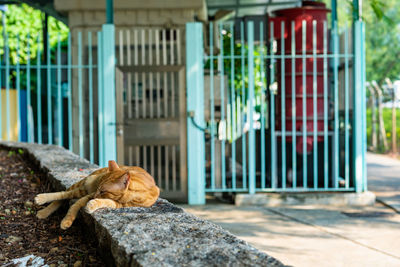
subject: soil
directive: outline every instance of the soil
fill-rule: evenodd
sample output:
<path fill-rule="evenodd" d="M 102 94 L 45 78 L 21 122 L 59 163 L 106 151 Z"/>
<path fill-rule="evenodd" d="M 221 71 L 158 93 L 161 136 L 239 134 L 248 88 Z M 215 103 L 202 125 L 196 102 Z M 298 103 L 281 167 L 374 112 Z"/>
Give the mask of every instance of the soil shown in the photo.
<path fill-rule="evenodd" d="M 29 161 L 25 159 L 22 150 L 16 151 L 12 151 L 0 150 L 0 266 L 7 265 L 14 259 L 30 255 L 38 256 L 44 259 L 45 263 L 51 266 L 105 266 L 96 250 L 97 243 L 93 236 L 85 233 L 83 222 L 78 218 L 68 230 L 64 230 L 60 229 L 59 225 L 68 207 L 64 207 L 46 219 L 40 220 L 35 216 L 40 207 L 33 203 L 34 196 L 39 193 L 52 191 L 46 181 L 45 176 L 38 171 Z"/>

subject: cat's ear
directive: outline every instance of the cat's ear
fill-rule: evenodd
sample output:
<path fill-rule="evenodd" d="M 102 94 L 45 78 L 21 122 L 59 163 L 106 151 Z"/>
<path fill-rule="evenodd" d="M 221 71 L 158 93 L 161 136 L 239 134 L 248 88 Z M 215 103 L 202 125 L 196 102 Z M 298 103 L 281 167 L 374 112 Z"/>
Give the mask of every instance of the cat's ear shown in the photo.
<path fill-rule="evenodd" d="M 120 169 L 118 165 L 114 160 L 110 160 L 108 163 L 108 167 L 109 171 L 113 171 L 118 170 Z"/>
<path fill-rule="evenodd" d="M 122 188 L 126 189 L 128 187 L 130 180 L 130 176 L 129 172 L 127 172 L 119 178 L 119 184 Z"/>

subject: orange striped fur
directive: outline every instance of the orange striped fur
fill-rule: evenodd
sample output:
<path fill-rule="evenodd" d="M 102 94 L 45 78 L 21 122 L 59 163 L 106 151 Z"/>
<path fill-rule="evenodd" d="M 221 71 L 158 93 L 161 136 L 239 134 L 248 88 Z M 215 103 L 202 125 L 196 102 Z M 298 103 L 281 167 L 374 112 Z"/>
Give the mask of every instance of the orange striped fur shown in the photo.
<path fill-rule="evenodd" d="M 118 166 L 115 161 L 109 161 L 109 168 L 102 168 L 93 172 L 89 175 L 69 188 L 65 191 L 50 193 L 38 194 L 35 198 L 35 203 L 41 205 L 51 202 L 51 204 L 37 213 L 38 218 L 43 219 L 49 216 L 61 206 L 64 200 L 71 199 L 78 199 L 69 209 L 60 226 L 63 230 L 70 227 L 75 219 L 80 208 L 85 207 L 86 212 L 91 213 L 100 208 L 141 207 L 149 207 L 153 205 L 159 196 L 160 191 L 151 175 L 141 168 L 132 166 Z"/>

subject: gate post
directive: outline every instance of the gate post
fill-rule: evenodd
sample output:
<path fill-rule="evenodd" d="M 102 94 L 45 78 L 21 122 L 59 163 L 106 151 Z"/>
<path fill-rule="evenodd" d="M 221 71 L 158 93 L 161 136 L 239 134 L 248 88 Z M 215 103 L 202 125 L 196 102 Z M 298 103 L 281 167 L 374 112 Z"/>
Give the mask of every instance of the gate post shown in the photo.
<path fill-rule="evenodd" d="M 353 163 L 354 183 L 355 191 L 359 193 L 367 190 L 366 159 L 366 113 L 365 90 L 365 29 L 364 24 L 360 19 L 356 18 L 353 25 L 353 37 L 354 65 L 353 69 L 354 73 L 353 86 L 354 93 L 353 98 L 353 126 L 352 124 L 353 132 Z"/>
<path fill-rule="evenodd" d="M 187 112 L 191 114 L 187 119 L 187 155 L 188 185 L 188 203 L 191 205 L 200 205 L 205 204 L 205 138 L 204 131 L 199 128 L 204 127 L 204 84 L 203 55 L 204 51 L 203 46 L 203 32 L 201 23 L 186 23 L 186 58 Z M 192 122 L 195 121 L 198 127 Z"/>
<path fill-rule="evenodd" d="M 108 160 L 117 160 L 116 145 L 116 101 L 115 78 L 115 29 L 114 24 L 104 24 L 102 27 L 101 40 L 98 42 L 101 42 L 101 63 L 98 67 L 101 69 L 102 79 L 102 84 L 99 88 L 98 100 L 99 102 L 99 147 L 99 155 L 99 165 L 103 167 L 107 166 Z"/>

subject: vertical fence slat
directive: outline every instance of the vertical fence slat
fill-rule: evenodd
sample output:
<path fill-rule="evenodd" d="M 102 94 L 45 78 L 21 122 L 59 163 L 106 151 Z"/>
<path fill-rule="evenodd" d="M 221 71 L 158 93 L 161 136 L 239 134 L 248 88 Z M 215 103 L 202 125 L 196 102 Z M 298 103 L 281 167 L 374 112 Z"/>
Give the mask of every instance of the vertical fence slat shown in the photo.
<path fill-rule="evenodd" d="M 53 144 L 53 137 L 52 110 L 52 105 L 51 78 L 51 60 L 50 41 L 49 34 L 47 34 L 47 54 L 47 67 L 46 65 L 47 73 L 47 110 L 48 130 L 47 128 L 48 134 L 48 144 Z"/>
<path fill-rule="evenodd" d="M 150 96 L 149 101 L 150 101 L 149 105 L 150 113 L 150 118 L 153 118 L 154 116 L 154 107 L 153 90 L 154 92 L 153 83 L 153 72 L 150 72 L 149 75 L 149 92 Z M 148 56 L 149 54 L 148 60 L 149 60 L 148 64 L 151 65 L 153 64 L 153 57 L 152 38 L 152 31 L 150 28 L 148 31 L 149 39 L 148 48 L 149 46 L 149 51 Z"/>
<path fill-rule="evenodd" d="M 275 70 L 274 66 L 275 62 L 274 43 L 275 42 L 274 35 L 274 24 L 275 23 L 271 22 L 270 27 L 270 54 L 271 58 L 270 67 L 270 79 L 269 83 L 270 89 L 269 87 L 270 95 L 270 107 L 271 113 L 270 122 L 270 126 L 271 134 L 270 132 L 271 144 L 271 186 L 273 190 L 277 187 L 277 181 L 276 158 L 276 152 L 277 154 L 276 146 L 276 142 L 275 119 L 275 94 L 277 90 L 275 80 Z"/>
<path fill-rule="evenodd" d="M 334 55 L 333 62 L 333 80 L 334 114 L 334 140 L 333 142 L 334 146 L 333 153 L 334 157 L 333 159 L 334 189 L 338 188 L 339 184 L 339 139 L 339 107 L 338 100 L 339 102 L 338 93 L 338 71 L 339 63 L 338 59 L 339 55 L 338 54 L 339 50 L 338 43 L 337 22 L 334 22 L 333 35 L 333 57 Z"/>
<path fill-rule="evenodd" d="M 302 156 L 303 162 L 303 188 L 307 188 L 307 175 L 308 177 L 307 170 L 307 120 L 306 107 L 307 95 L 306 72 L 306 29 L 307 23 L 304 19 L 302 22 L 302 86 L 303 84 L 302 93 L 302 140 L 303 144 L 302 148 L 303 158 Z"/>
<path fill-rule="evenodd" d="M 84 156 L 84 142 L 83 137 L 84 139 L 83 124 L 83 110 L 82 112 L 83 104 L 82 89 L 83 85 L 82 76 L 82 32 L 78 32 L 78 102 L 79 104 L 78 109 L 79 129 L 79 154 L 82 159 Z"/>
<path fill-rule="evenodd" d="M 317 35 L 316 28 L 317 24 L 315 20 L 314 19 L 312 23 L 313 29 L 312 41 L 313 43 L 313 179 L 314 177 L 313 182 L 314 189 L 317 189 L 318 185 L 318 153 L 317 132 L 318 132 L 317 125 L 317 66 L 316 49 Z"/>
<path fill-rule="evenodd" d="M 214 30 L 214 25 L 211 21 L 209 26 L 210 50 L 210 91 L 209 95 L 210 99 L 210 103 L 211 137 L 211 189 L 215 189 L 215 123 L 214 104 L 215 106 L 214 99 L 214 45 L 214 33 L 213 28 Z"/>
<path fill-rule="evenodd" d="M 17 46 L 16 50 L 17 54 L 16 67 L 16 79 L 17 99 L 17 122 L 18 136 L 18 140 L 20 143 L 22 134 L 21 127 L 21 121 L 20 112 L 21 108 L 20 97 L 20 56 L 19 52 L 20 38 L 18 33 L 17 36 Z M 28 63 L 30 64 L 30 50 L 31 49 L 27 48 L 28 59 L 27 62 L 27 71 L 29 70 L 30 72 L 30 65 L 28 68 Z M 29 110 L 30 102 L 30 92 L 29 94 L 27 89 L 27 111 Z M 27 130 L 28 135 L 27 138 L 29 138 L 29 116 L 27 116 L 27 126 L 28 132 Z M 30 38 L 28 38 L 28 46 L 30 42 Z M 29 86 L 30 84 L 30 78 L 29 80 Z M 27 115 L 29 115 L 29 112 L 27 112 Z M 30 142 L 29 139 L 28 142 Z"/>
<path fill-rule="evenodd" d="M 72 55 L 71 54 L 71 35 L 69 32 L 68 36 L 68 40 L 67 63 L 67 73 L 68 93 L 68 143 L 68 148 L 71 152 L 73 148 L 72 131 L 72 83 L 71 85 L 72 79 L 72 72 L 71 63 L 72 65 L 71 59 Z M 99 39 L 98 42 L 100 42 Z M 99 61 L 98 64 L 99 66 Z"/>
<path fill-rule="evenodd" d="M 254 24 L 251 20 L 247 23 L 248 45 L 248 99 L 247 106 L 248 110 L 249 128 L 249 193 L 254 195 L 256 187 L 256 176 L 255 153 L 255 134 L 253 118 L 254 101 L 255 95 L 254 88 Z"/>
<path fill-rule="evenodd" d="M 139 76 L 137 72 L 134 73 L 135 85 L 135 118 L 138 119 L 140 110 L 139 107 Z M 138 31 L 136 28 L 134 31 L 134 65 L 138 65 Z M 136 149 L 138 152 L 139 148 L 136 146 L 135 150 Z"/>
<path fill-rule="evenodd" d="M 160 89 L 161 91 L 160 82 L 160 72 L 157 72 L 156 74 L 157 86 L 156 84 L 157 95 L 156 93 L 157 99 L 157 118 L 160 118 L 161 116 L 161 102 L 160 96 L 161 98 Z M 157 28 L 155 31 L 155 39 L 156 57 L 156 65 L 160 65 L 160 48 L 159 31 Z"/>
<path fill-rule="evenodd" d="M 164 117 L 168 117 L 168 95 L 167 76 L 168 78 L 167 72 L 164 72 L 164 78 L 163 76 L 164 84 Z M 163 60 L 163 64 L 166 65 L 167 65 L 167 56 L 166 37 L 166 32 L 165 28 L 162 32 L 162 40 Z"/>
<path fill-rule="evenodd" d="M 223 47 L 224 43 L 223 38 L 224 40 L 223 32 L 222 34 L 223 27 L 222 23 L 219 23 L 219 27 L 220 49 L 220 53 L 218 57 L 219 61 L 220 83 L 220 87 L 221 111 L 220 109 L 221 115 L 221 122 L 225 124 L 225 102 L 224 95 L 225 91 L 224 84 L 224 49 Z M 226 187 L 226 176 L 225 155 L 225 139 L 227 135 L 225 133 L 222 140 L 221 141 L 221 170 L 222 184 L 222 188 L 225 189 Z M 224 132 L 226 132 L 226 123 L 225 126 Z"/>
<path fill-rule="evenodd" d="M 97 33 L 97 52 L 98 84 L 98 112 L 98 141 L 99 139 L 98 146 L 98 150 L 99 160 L 98 158 L 99 163 L 106 162 L 103 158 L 104 154 L 104 143 L 101 141 L 104 140 L 104 126 L 103 128 L 104 123 L 103 112 L 102 113 L 103 107 L 103 92 L 104 90 L 102 89 L 103 83 L 103 72 L 102 68 L 103 66 L 102 49 L 103 51 L 102 44 L 102 40 L 103 36 L 101 31 L 100 31 L 98 32 Z"/>
<path fill-rule="evenodd" d="M 232 148 L 231 156 L 232 186 L 233 189 L 236 189 L 236 133 L 236 111 L 235 106 L 236 108 L 235 101 L 235 71 L 234 48 L 234 26 L 233 21 L 230 25 L 230 46 L 231 54 L 230 52 L 231 70 L 231 82 L 230 95 L 231 101 L 230 99 L 231 117 L 231 150 Z"/>
<path fill-rule="evenodd" d="M 63 114 L 62 109 L 63 111 L 62 98 L 61 77 L 61 49 L 60 34 L 58 34 L 57 39 L 57 90 L 58 94 L 57 103 L 57 115 L 58 119 L 57 123 L 58 129 L 58 144 L 59 146 L 63 146 Z"/>
<path fill-rule="evenodd" d="M 345 186 L 347 190 L 349 187 L 349 179 L 350 174 L 349 167 L 350 162 L 349 155 L 349 72 L 349 64 L 348 37 L 348 30 L 347 25 L 344 32 L 345 35 L 344 46 L 345 59 L 344 57 L 345 63 L 345 90 L 344 94 L 345 102 L 345 129 L 344 127 L 345 133 Z"/>
<path fill-rule="evenodd" d="M 132 117 L 132 74 L 129 72 L 127 75 L 127 98 L 128 118 L 131 119 Z M 130 30 L 126 30 L 126 39 L 127 47 L 126 45 L 127 55 L 127 63 L 130 67 L 132 62 L 131 55 L 131 45 L 130 34 Z M 132 150 L 132 147 L 130 147 L 130 150 Z M 129 153 L 130 156 L 133 153 Z"/>
<path fill-rule="evenodd" d="M 88 80 L 89 88 L 89 159 L 92 164 L 94 161 L 94 146 L 93 142 L 94 138 L 93 113 L 93 75 L 92 70 L 93 72 L 92 51 L 92 32 L 89 31 L 88 34 L 88 76 L 89 82 Z"/>
<path fill-rule="evenodd" d="M 10 86 L 9 82 L 10 78 L 9 76 L 10 72 L 9 52 L 9 50 L 8 33 L 5 36 L 5 53 L 6 61 L 5 59 L 6 65 L 5 81 L 6 87 L 6 136 L 7 140 L 10 140 L 11 136 L 10 115 L 10 98 L 9 94 Z"/>
<path fill-rule="evenodd" d="M 281 162 L 282 169 L 281 173 L 282 185 L 282 189 L 286 189 L 286 182 L 287 184 L 286 175 L 286 164 L 287 166 L 286 159 L 286 89 L 285 72 L 286 74 L 285 67 L 285 23 L 283 20 L 281 23 L 281 91 L 281 121 L 282 127 L 281 125 L 282 137 L 281 143 L 282 157 Z"/>
<path fill-rule="evenodd" d="M 37 142 L 42 145 L 42 113 L 41 109 L 42 109 L 41 86 L 41 64 L 40 35 L 38 35 L 37 40 L 37 62 L 36 66 L 37 78 Z"/>
<path fill-rule="evenodd" d="M 323 99 L 324 107 L 324 116 L 323 120 L 324 126 L 324 188 L 327 189 L 328 187 L 328 151 L 328 72 L 328 67 L 327 50 L 328 52 L 327 45 L 327 23 L 325 20 L 323 23 L 323 83 L 324 101 Z"/>
<path fill-rule="evenodd" d="M 297 140 L 296 131 L 296 119 L 297 121 L 296 114 L 296 73 L 295 69 L 296 65 L 296 54 L 295 31 L 295 23 L 293 20 L 291 23 L 291 64 L 291 90 L 291 103 L 292 115 L 291 113 L 292 121 L 292 187 L 295 188 L 297 187 L 297 154 L 296 150 L 297 144 L 296 145 Z"/>
<path fill-rule="evenodd" d="M 241 119 L 242 151 L 242 179 L 243 189 L 247 189 L 247 164 L 246 141 L 247 143 L 246 133 L 244 132 L 245 120 L 245 114 L 246 102 L 245 83 L 244 79 L 242 79 L 242 83 L 241 92 L 242 96 L 241 101 L 242 105 L 241 110 Z M 241 41 L 241 71 L 242 77 L 245 77 L 245 52 L 244 29 L 244 23 L 242 22 L 240 23 Z"/>
<path fill-rule="evenodd" d="M 260 115 L 261 127 L 261 182 L 261 187 L 264 189 L 266 185 L 266 175 L 265 156 L 266 158 L 265 149 L 265 106 L 264 104 L 266 100 L 265 95 L 265 79 L 264 66 L 265 56 L 264 33 L 264 23 L 260 22 L 259 26 L 260 28 L 260 33 L 259 31 L 260 37 L 260 66 L 261 88 L 261 101 L 260 106 L 261 106 L 260 110 L 261 116 Z"/>

